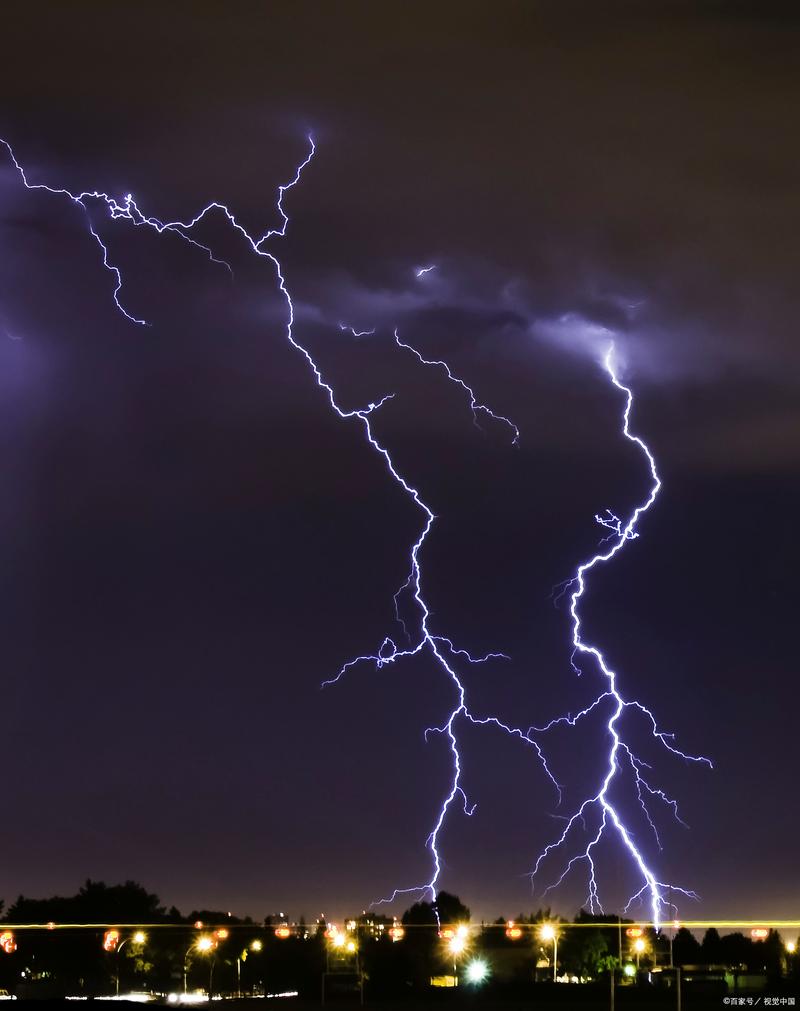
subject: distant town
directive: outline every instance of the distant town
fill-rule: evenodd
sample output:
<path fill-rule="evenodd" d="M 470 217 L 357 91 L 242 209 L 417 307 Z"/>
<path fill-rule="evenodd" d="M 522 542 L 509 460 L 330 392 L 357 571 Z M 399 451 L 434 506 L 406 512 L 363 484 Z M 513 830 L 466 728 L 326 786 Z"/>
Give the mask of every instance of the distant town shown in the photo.
<path fill-rule="evenodd" d="M 545 910 L 475 923 L 467 906 L 456 896 L 440 891 L 435 902 L 417 901 L 396 918 L 365 910 L 337 924 L 322 917 L 293 919 L 281 911 L 267 913 L 260 921 L 219 910 L 196 909 L 184 915 L 135 882 L 112 886 L 89 880 L 74 896 L 33 899 L 21 896 L 6 909 L 0 925 L 0 996 L 23 998 L 109 998 L 184 1004 L 226 998 L 283 998 L 299 1002 L 382 1003 L 452 991 L 454 999 L 528 1000 L 535 993 L 540 1006 L 568 1007 L 571 996 L 580 993 L 597 1000 L 580 1006 L 613 1007 L 615 998 L 631 1005 L 634 995 L 643 1007 L 670 999 L 669 1006 L 707 1006 L 703 1001 L 757 1002 L 762 1006 L 793 1006 L 800 981 L 800 957 L 796 950 L 800 921 L 778 928 L 768 923 L 743 929 L 691 928 L 674 921 L 657 929 L 628 919 L 579 911 L 571 921 Z"/>

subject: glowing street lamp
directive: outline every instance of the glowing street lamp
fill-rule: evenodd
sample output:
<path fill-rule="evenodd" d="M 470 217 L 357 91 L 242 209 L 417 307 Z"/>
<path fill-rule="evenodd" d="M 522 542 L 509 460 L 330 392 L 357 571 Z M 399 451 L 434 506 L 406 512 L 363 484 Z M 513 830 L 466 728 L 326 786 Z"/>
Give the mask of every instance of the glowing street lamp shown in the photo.
<path fill-rule="evenodd" d="M 215 949 L 216 943 L 213 937 L 209 935 L 201 935 L 190 945 L 185 954 L 183 965 L 183 993 L 187 993 L 188 960 L 190 955 L 193 951 L 197 951 L 204 955 Z M 212 974 L 213 972 L 213 962 L 212 964 Z"/>
<path fill-rule="evenodd" d="M 124 939 L 117 945 L 115 952 L 116 962 L 116 996 L 119 997 L 120 987 L 120 954 L 125 945 L 131 942 L 140 946 L 144 944 L 147 939 L 146 935 L 143 931 L 139 930 Z M 109 944 L 113 939 L 110 935 L 116 935 L 116 940 L 119 940 L 119 934 L 115 931 L 109 931 L 106 935 Z M 107 950 L 111 950 L 107 945 L 106 939 L 104 941 L 104 946 Z"/>
<path fill-rule="evenodd" d="M 539 935 L 540 939 L 546 942 L 552 940 L 553 944 L 553 980 L 557 982 L 557 950 L 558 932 L 555 926 L 546 922 L 539 930 Z"/>
<path fill-rule="evenodd" d="M 486 981 L 489 974 L 489 967 L 485 960 L 475 958 L 466 965 L 466 978 L 469 983 L 476 986 Z"/>
<path fill-rule="evenodd" d="M 248 946 L 241 951 L 236 960 L 237 972 L 237 996 L 242 997 L 241 984 L 241 963 L 247 959 L 249 952 L 261 952 L 263 945 L 262 941 L 257 938 L 250 942 Z"/>
<path fill-rule="evenodd" d="M 646 943 L 644 939 L 640 937 L 635 940 L 633 947 L 636 954 L 636 967 L 638 972 L 640 965 L 640 960 L 641 954 L 646 950 Z"/>
<path fill-rule="evenodd" d="M 452 955 L 453 961 L 453 975 L 457 978 L 457 961 L 459 956 L 466 950 L 467 944 L 467 932 L 466 927 L 460 934 L 457 930 L 452 937 L 447 940 L 446 947 L 448 952 Z"/>

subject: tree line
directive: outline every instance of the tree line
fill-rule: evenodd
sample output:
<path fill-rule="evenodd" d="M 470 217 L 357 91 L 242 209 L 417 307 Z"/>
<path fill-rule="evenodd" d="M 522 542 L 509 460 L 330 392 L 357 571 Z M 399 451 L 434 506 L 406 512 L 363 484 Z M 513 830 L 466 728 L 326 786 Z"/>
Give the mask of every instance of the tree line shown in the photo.
<path fill-rule="evenodd" d="M 453 972 L 454 959 L 446 944 L 447 925 L 470 924 L 470 910 L 458 897 L 442 891 L 434 902 L 414 902 L 398 920 L 367 913 L 351 920 L 352 957 L 346 947 L 334 948 L 335 928 L 323 921 L 285 925 L 266 915 L 261 921 L 231 916 L 227 911 L 196 909 L 186 914 L 162 904 L 159 897 L 132 880 L 116 886 L 90 880 L 74 896 L 34 899 L 21 896 L 5 911 L 0 902 L 3 924 L 38 925 L 36 929 L 18 929 L 0 952 L 0 988 L 23 995 L 96 994 L 145 990 L 167 993 L 190 989 L 275 993 L 291 990 L 316 997 L 322 972 L 359 970 L 373 996 L 429 987 L 432 977 Z M 571 922 L 553 915 L 548 908 L 507 920 L 501 917 L 491 923 L 472 924 L 462 960 L 481 958 L 490 968 L 487 986 L 530 986 L 538 966 L 550 967 L 554 946 L 542 937 L 541 927 L 548 923 L 558 933 L 558 972 L 584 980 L 599 978 L 633 959 L 633 943 L 626 931 L 632 921 L 580 911 Z M 667 933 L 642 930 L 641 966 L 723 965 L 741 972 L 764 973 L 776 979 L 788 971 L 800 979 L 799 970 L 776 931 L 758 942 L 738 932 L 722 936 L 712 928 L 700 939 L 681 927 L 671 941 Z M 68 924 L 150 924 L 146 936 L 129 928 L 109 937 L 103 928 L 64 927 Z M 208 938 L 205 952 L 197 945 L 200 937 Z M 547 967 L 540 978 L 551 978 Z"/>

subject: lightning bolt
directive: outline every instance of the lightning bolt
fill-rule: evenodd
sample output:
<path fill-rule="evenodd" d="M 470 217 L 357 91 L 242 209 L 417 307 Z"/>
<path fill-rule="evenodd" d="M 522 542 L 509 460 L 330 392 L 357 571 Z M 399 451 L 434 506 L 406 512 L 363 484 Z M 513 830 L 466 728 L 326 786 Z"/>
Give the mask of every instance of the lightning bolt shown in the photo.
<path fill-rule="evenodd" d="M 390 904 L 402 896 L 428 896 L 435 901 L 443 865 L 440 838 L 451 808 L 458 803 L 466 816 L 472 816 L 477 806 L 470 803 L 462 783 L 462 762 L 458 733 L 463 724 L 495 728 L 531 748 L 560 798 L 561 788 L 549 767 L 544 752 L 531 732 L 510 725 L 494 715 L 476 715 L 468 706 L 466 688 L 458 669 L 458 661 L 470 664 L 481 664 L 493 659 L 508 658 L 504 653 L 489 653 L 479 658 L 456 646 L 451 639 L 432 630 L 430 607 L 424 595 L 422 565 L 419 557 L 437 519 L 433 511 L 422 498 L 419 491 L 398 472 L 387 451 L 375 439 L 368 428 L 367 438 L 383 456 L 392 477 L 412 499 L 423 514 L 423 527 L 410 549 L 409 575 L 394 597 L 396 616 L 410 643 L 402 649 L 391 637 L 386 637 L 374 653 L 358 656 L 346 662 L 335 677 L 323 682 L 323 687 L 334 685 L 353 668 L 364 663 L 373 664 L 377 669 L 425 652 L 451 685 L 454 693 L 454 706 L 440 725 L 427 728 L 424 733 L 425 741 L 433 734 L 445 737 L 452 764 L 449 784 L 425 843 L 431 858 L 431 877 L 423 883 L 396 889 L 372 905 Z M 412 353 L 422 365 L 442 368 L 448 381 L 459 387 L 466 393 L 476 426 L 479 411 L 508 426 L 513 434 L 513 443 L 517 444 L 520 433 L 515 423 L 480 403 L 472 387 L 454 373 L 445 361 L 425 359 L 416 348 L 400 339 L 396 329 L 394 335 L 397 346 Z M 408 627 L 400 616 L 400 600 L 405 594 L 411 597 L 417 616 L 414 637 L 408 635 Z M 352 327 L 344 327 L 355 333 Z"/>
<path fill-rule="evenodd" d="M 668 806 L 681 824 L 676 802 L 663 791 L 650 785 L 642 771 L 650 767 L 636 756 L 623 736 L 622 718 L 627 714 L 640 718 L 653 736 L 668 752 L 687 761 L 713 766 L 708 758 L 685 753 L 674 745 L 675 735 L 661 730 L 652 712 L 639 701 L 625 699 L 618 685 L 618 677 L 599 647 L 583 639 L 580 604 L 586 592 L 588 575 L 596 568 L 612 560 L 629 541 L 638 537 L 638 521 L 653 505 L 662 486 L 653 455 L 647 444 L 629 428 L 634 392 L 621 382 L 616 367 L 613 342 L 607 349 L 603 364 L 612 385 L 623 394 L 622 435 L 639 449 L 648 464 L 651 481 L 649 492 L 643 503 L 635 507 L 625 523 L 610 511 L 595 517 L 599 525 L 611 532 L 600 541 L 608 546 L 578 566 L 574 575 L 562 588 L 562 594 L 569 591 L 573 669 L 580 675 L 579 658 L 591 657 L 605 684 L 604 689 L 591 704 L 576 714 L 558 718 L 532 732 L 545 733 L 558 725 L 575 726 L 595 712 L 605 712 L 609 745 L 604 776 L 596 793 L 585 798 L 568 820 L 560 836 L 546 847 L 536 860 L 531 875 L 533 881 L 549 856 L 563 846 L 577 834 L 579 826 L 585 833 L 587 816 L 595 814 L 597 829 L 583 849 L 569 859 L 559 877 L 545 892 L 557 887 L 578 864 L 585 864 L 588 872 L 588 904 L 591 911 L 601 907 L 593 852 L 606 832 L 614 832 L 631 859 L 642 883 L 640 888 L 628 901 L 625 912 L 639 899 L 648 898 L 653 922 L 657 928 L 667 910 L 675 911 L 675 906 L 667 897 L 672 890 L 696 900 L 696 892 L 660 881 L 649 865 L 633 831 L 612 799 L 612 788 L 622 781 L 626 773 L 632 778 L 638 802 L 660 849 L 660 840 L 645 797 L 656 798 Z"/>
<path fill-rule="evenodd" d="M 643 884 L 628 905 L 648 893 L 655 923 L 669 905 L 663 894 L 669 888 L 693 897 L 693 892 L 660 882 L 648 866 L 630 830 L 610 798 L 610 787 L 627 771 L 634 779 L 638 801 L 655 833 L 645 796 L 658 798 L 677 814 L 677 803 L 645 779 L 646 763 L 637 757 L 622 736 L 620 721 L 627 712 L 644 718 L 653 736 L 669 751 L 689 761 L 711 763 L 705 758 L 684 754 L 671 743 L 675 736 L 661 730 L 650 710 L 637 701 L 625 701 L 617 686 L 617 678 L 599 648 L 582 640 L 579 603 L 585 593 L 587 573 L 614 557 L 627 541 L 636 538 L 638 519 L 653 503 L 661 486 L 654 459 L 645 443 L 628 428 L 633 400 L 632 391 L 621 383 L 614 368 L 613 347 L 607 353 L 604 365 L 613 385 L 626 396 L 622 433 L 646 455 L 653 482 L 648 498 L 624 523 L 611 512 L 596 518 L 609 533 L 603 541 L 611 546 L 580 565 L 563 590 L 571 590 L 569 612 L 572 619 L 573 666 L 578 670 L 576 657 L 591 655 L 607 686 L 592 704 L 577 714 L 560 717 L 543 727 L 517 728 L 492 715 L 475 714 L 468 706 L 466 689 L 459 671 L 461 664 L 480 664 L 505 656 L 498 652 L 475 657 L 432 628 L 430 607 L 425 597 L 421 555 L 437 518 L 414 484 L 397 469 L 389 450 L 373 432 L 373 415 L 395 395 L 390 393 L 363 407 L 347 410 L 339 405 L 335 392 L 309 351 L 296 337 L 294 305 L 279 260 L 266 244 L 285 235 L 290 220 L 283 207 L 284 197 L 298 182 L 316 152 L 313 137 L 308 137 L 309 151 L 289 182 L 279 187 L 276 205 L 281 226 L 251 235 L 226 204 L 213 200 L 187 221 L 166 221 L 144 213 L 130 193 L 119 199 L 96 189 L 75 193 L 67 189 L 30 181 L 8 141 L 0 139 L 25 188 L 65 198 L 79 208 L 105 268 L 113 277 L 113 300 L 120 313 L 134 325 L 148 325 L 125 307 L 121 300 L 122 278 L 94 221 L 95 208 L 104 209 L 111 220 L 125 220 L 135 226 L 173 234 L 230 271 L 230 265 L 188 233 L 211 214 L 221 215 L 243 237 L 255 254 L 269 261 L 286 307 L 286 340 L 306 361 L 315 381 L 338 418 L 360 424 L 367 442 L 383 463 L 388 474 L 421 513 L 422 525 L 409 553 L 409 575 L 394 597 L 398 619 L 401 599 L 409 598 L 417 617 L 413 637 L 407 634 L 408 644 L 401 648 L 388 636 L 374 653 L 350 659 L 326 685 L 334 684 L 354 666 L 368 662 L 379 668 L 426 652 L 453 688 L 453 705 L 441 724 L 427 729 L 424 734 L 444 737 L 452 761 L 448 785 L 425 845 L 431 856 L 431 875 L 425 883 L 395 890 L 383 903 L 410 894 L 436 896 L 443 865 L 439 841 L 451 808 L 459 802 L 465 814 L 475 813 L 462 784 L 462 765 L 458 734 L 464 724 L 492 727 L 518 740 L 533 751 L 560 798 L 560 788 L 537 738 L 561 723 L 574 727 L 593 712 L 608 708 L 607 728 L 610 740 L 607 771 L 597 793 L 585 799 L 569 819 L 559 839 L 545 848 L 531 872 L 534 878 L 547 857 L 566 842 L 591 811 L 598 812 L 597 829 L 583 851 L 570 858 L 555 888 L 578 862 L 586 861 L 589 869 L 589 904 L 600 906 L 593 852 L 606 831 L 615 830 L 639 870 Z M 513 422 L 479 402 L 473 390 L 442 361 L 427 359 L 395 333 L 397 347 L 414 354 L 423 366 L 443 369 L 447 379 L 465 391 L 476 425 L 481 414 L 509 427 L 517 444 L 520 432 Z M 417 269 L 418 278 L 435 269 L 435 265 Z M 369 333 L 341 325 L 357 337 Z"/>
<path fill-rule="evenodd" d="M 459 799 L 467 816 L 475 812 L 461 784 L 462 770 L 457 731 L 461 723 L 492 727 L 517 738 L 533 749 L 556 790 L 560 790 L 538 743 L 531 735 L 492 716 L 475 715 L 467 708 L 466 689 L 457 671 L 457 663 L 480 664 L 506 655 L 493 652 L 479 658 L 456 646 L 450 638 L 433 632 L 430 626 L 431 613 L 423 593 L 420 553 L 435 523 L 435 513 L 423 499 L 418 489 L 398 470 L 387 447 L 378 440 L 372 426 L 372 415 L 395 396 L 391 393 L 361 408 L 346 410 L 338 404 L 335 392 L 309 351 L 296 337 L 294 304 L 285 279 L 281 262 L 265 244 L 285 235 L 290 220 L 283 207 L 284 195 L 300 181 L 301 175 L 316 153 L 313 138 L 308 136 L 309 151 L 290 182 L 279 187 L 276 206 L 282 224 L 259 235 L 250 234 L 226 204 L 213 200 L 187 221 L 165 221 L 144 213 L 130 193 L 120 199 L 98 190 L 75 193 L 63 187 L 31 182 L 8 141 L 0 138 L 25 188 L 66 198 L 80 208 L 90 234 L 100 250 L 102 264 L 114 277 L 113 300 L 118 310 L 133 324 L 148 325 L 126 309 L 119 297 L 123 284 L 120 269 L 111 262 L 108 249 L 93 222 L 90 208 L 97 204 L 105 208 L 110 218 L 155 230 L 159 235 L 168 231 L 202 252 L 212 261 L 233 272 L 227 262 L 216 257 L 211 249 L 188 234 L 209 215 L 217 212 L 245 239 L 254 253 L 270 262 L 286 306 L 286 339 L 305 359 L 318 387 L 324 392 L 332 410 L 340 419 L 360 423 L 367 443 L 382 460 L 389 475 L 422 513 L 422 528 L 410 550 L 408 578 L 395 596 L 395 606 L 402 594 L 410 594 L 417 612 L 416 641 L 401 649 L 388 637 L 374 654 L 357 657 L 344 665 L 335 678 L 323 682 L 323 686 L 335 683 L 352 667 L 363 662 L 373 662 L 377 668 L 427 651 L 452 685 L 455 704 L 441 725 L 425 730 L 425 738 L 434 733 L 446 738 L 452 762 L 449 784 L 426 843 L 432 859 L 431 877 L 421 885 L 396 890 L 387 902 L 402 894 L 427 893 L 435 900 L 442 864 L 438 841 L 451 807 Z M 443 367 L 449 380 L 465 390 L 475 419 L 480 412 L 511 427 L 516 443 L 520 434 L 514 423 L 479 403 L 472 388 L 452 372 L 445 362 L 430 362 L 396 336 L 398 346 L 415 354 L 422 365 Z M 358 338 L 374 331 L 358 331 L 345 324 L 338 325 Z M 430 265 L 415 272 L 418 278 L 436 268 Z"/>
<path fill-rule="evenodd" d="M 520 436 L 520 432 L 516 424 L 508 418 L 494 412 L 485 404 L 478 402 L 475 392 L 464 380 L 453 374 L 448 364 L 442 360 L 431 360 L 424 358 L 420 352 L 413 346 L 401 340 L 395 328 L 394 335 L 396 344 L 401 348 L 409 351 L 424 365 L 442 368 L 450 382 L 461 387 L 468 395 L 474 423 L 476 427 L 481 428 L 478 418 L 481 413 L 509 427 L 513 433 L 513 444 L 518 445 Z"/>

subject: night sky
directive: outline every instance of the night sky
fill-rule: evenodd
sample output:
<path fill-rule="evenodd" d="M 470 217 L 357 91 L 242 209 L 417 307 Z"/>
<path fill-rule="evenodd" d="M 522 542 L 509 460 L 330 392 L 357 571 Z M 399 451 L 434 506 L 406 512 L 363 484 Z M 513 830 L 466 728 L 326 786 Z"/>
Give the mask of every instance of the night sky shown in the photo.
<path fill-rule="evenodd" d="M 654 801 L 663 853 L 644 829 L 638 837 L 660 877 L 698 890 L 702 901 L 680 905 L 684 917 L 796 917 L 800 908 L 796 648 L 800 437 L 798 51 L 800 16 L 772 3 L 198 3 L 4 3 L 0 131 L 35 182 L 135 196 L 144 209 L 164 219 L 188 217 L 214 198 L 227 202 L 254 232 L 277 226 L 276 187 L 291 178 L 313 132 L 318 153 L 287 200 L 289 234 L 274 243 L 297 309 L 297 331 L 349 411 L 394 392 L 374 428 L 439 518 L 422 557 L 434 629 L 474 653 L 499 649 L 512 658 L 463 671 L 474 709 L 526 728 L 586 705 L 599 690 L 595 671 L 571 672 L 568 617 L 549 595 L 598 544 L 597 511 L 629 512 L 649 488 L 643 459 L 620 437 L 621 398 L 598 365 L 597 344 L 613 334 L 637 401 L 632 424 L 656 453 L 665 489 L 634 542 L 591 583 L 584 610 L 587 636 L 605 646 L 627 694 L 649 705 L 685 749 L 710 756 L 715 770 L 681 762 L 634 735 L 656 783 L 678 800 L 687 831 Z M 218 216 L 197 233 L 234 267 L 235 277 L 177 239 L 93 216 L 124 278 L 123 304 L 153 325 L 139 328 L 122 317 L 80 211 L 63 198 L 27 191 L 0 151 L 0 565 L 4 778 L 0 897 L 72 893 L 85 878 L 137 879 L 177 906 L 336 916 L 430 876 L 425 840 L 449 781 L 446 742 L 421 732 L 447 717 L 454 691 L 428 659 L 354 669 L 335 688 L 319 689 L 349 659 L 400 633 L 391 605 L 422 519 L 352 423 L 337 419 L 285 332 L 285 309 L 269 262 L 256 258 Z M 442 836 L 443 886 L 486 917 L 534 909 L 561 867 L 548 863 L 534 896 L 526 873 L 603 767 L 603 737 L 587 725 L 543 740 L 565 789 L 561 808 L 532 751 L 488 728 L 463 731 L 464 786 L 477 809 L 471 820 L 454 808 Z M 482 400 L 520 426 L 519 447 L 491 420 L 476 430 L 463 392 L 392 343 L 393 327 L 430 358 L 445 357 Z M 601 895 L 612 912 L 637 885 L 616 841 L 599 858 Z M 587 892 L 581 867 L 551 899 L 559 913 L 574 915 Z M 355 339 L 340 323 L 377 333 Z"/>

